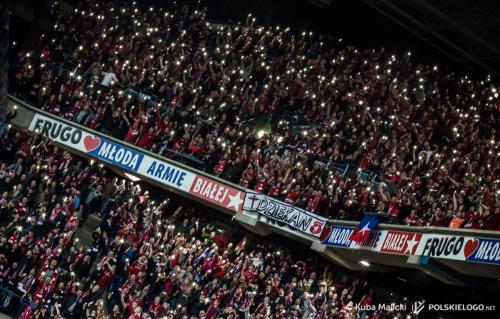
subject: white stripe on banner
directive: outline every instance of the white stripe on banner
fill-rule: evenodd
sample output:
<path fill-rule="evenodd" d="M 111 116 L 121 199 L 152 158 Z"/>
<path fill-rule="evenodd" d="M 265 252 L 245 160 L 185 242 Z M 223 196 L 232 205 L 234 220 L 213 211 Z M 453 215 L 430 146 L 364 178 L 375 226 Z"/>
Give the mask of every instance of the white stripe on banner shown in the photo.
<path fill-rule="evenodd" d="M 196 175 L 178 166 L 163 161 L 111 140 L 98 136 L 92 134 L 79 128 L 40 114 L 35 115 L 29 127 L 29 131 L 36 132 L 56 142 L 108 163 L 118 166 L 128 171 L 157 181 L 170 187 L 189 193 L 192 184 Z"/>
<path fill-rule="evenodd" d="M 302 209 L 298 208 L 275 199 L 259 193 L 247 191 L 244 202 L 243 209 L 250 212 L 255 212 L 262 216 L 279 222 L 286 225 L 295 231 L 297 230 L 303 233 L 319 238 L 327 221 L 327 219 Z"/>

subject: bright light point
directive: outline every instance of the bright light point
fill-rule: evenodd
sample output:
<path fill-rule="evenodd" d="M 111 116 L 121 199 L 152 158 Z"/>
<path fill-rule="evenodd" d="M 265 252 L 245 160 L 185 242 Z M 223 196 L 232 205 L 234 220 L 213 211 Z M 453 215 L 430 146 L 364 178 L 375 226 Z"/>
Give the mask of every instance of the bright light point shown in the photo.
<path fill-rule="evenodd" d="M 140 178 L 134 175 L 124 172 L 124 175 L 129 179 L 134 182 L 137 182 L 141 180 Z"/>

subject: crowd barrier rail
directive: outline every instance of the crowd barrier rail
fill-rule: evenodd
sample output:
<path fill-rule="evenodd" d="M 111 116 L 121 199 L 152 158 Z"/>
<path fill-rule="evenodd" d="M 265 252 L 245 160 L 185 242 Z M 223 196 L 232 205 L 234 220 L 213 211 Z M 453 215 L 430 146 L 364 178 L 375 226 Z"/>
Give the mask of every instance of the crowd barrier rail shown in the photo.
<path fill-rule="evenodd" d="M 13 289 L 2 284 L 0 286 L 0 312 L 4 314 L 8 315 L 14 318 L 18 317 L 26 307 L 28 305 L 33 305 L 33 302 L 20 295 L 19 292 L 13 291 Z"/>

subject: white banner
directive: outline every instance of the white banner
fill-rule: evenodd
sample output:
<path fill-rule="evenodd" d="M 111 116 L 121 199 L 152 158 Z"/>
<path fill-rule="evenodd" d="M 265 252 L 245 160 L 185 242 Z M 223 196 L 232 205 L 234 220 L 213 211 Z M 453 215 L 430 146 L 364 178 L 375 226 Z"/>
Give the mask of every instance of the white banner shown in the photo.
<path fill-rule="evenodd" d="M 155 180 L 170 187 L 189 193 L 196 175 L 180 167 L 155 158 L 134 149 L 99 136 L 94 135 L 84 130 L 46 116 L 36 113 L 29 127 L 29 131 L 35 132 L 63 145 L 86 154 L 103 161 L 120 167 L 132 173 Z"/>
<path fill-rule="evenodd" d="M 422 237 L 422 233 L 390 230 L 375 230 L 371 231 L 366 241 L 360 243 L 350 240 L 349 238 L 355 228 L 350 226 L 326 226 L 320 237 L 322 244 L 329 246 L 356 249 L 361 249 L 375 251 L 385 253 L 403 255 L 414 255 Z"/>
<path fill-rule="evenodd" d="M 465 261 L 500 264 L 500 240 L 496 239 L 462 236 L 458 235 L 424 234 L 422 238 L 415 254 L 425 256 L 436 258 L 440 258 Z"/>
<path fill-rule="evenodd" d="M 251 192 L 247 191 L 244 202 L 243 209 L 250 212 L 257 212 L 259 215 L 278 222 L 278 226 L 285 225 L 290 228 L 315 237 L 319 238 L 325 226 L 327 219 L 304 210 L 259 193 Z"/>

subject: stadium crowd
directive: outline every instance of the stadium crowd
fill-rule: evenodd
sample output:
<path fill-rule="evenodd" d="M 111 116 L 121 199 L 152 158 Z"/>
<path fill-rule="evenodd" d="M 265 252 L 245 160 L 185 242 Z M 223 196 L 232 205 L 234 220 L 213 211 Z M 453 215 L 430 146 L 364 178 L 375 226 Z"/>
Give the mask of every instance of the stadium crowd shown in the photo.
<path fill-rule="evenodd" d="M 341 219 L 359 219 L 364 212 L 381 212 L 403 224 L 500 230 L 498 139 L 499 98 L 496 86 L 489 77 L 481 82 L 435 67 L 413 63 L 410 51 L 399 57 L 383 50 L 360 50 L 312 32 L 294 32 L 288 28 L 258 26 L 252 14 L 244 23 L 218 24 L 206 20 L 206 8 L 143 8 L 127 2 L 103 2 L 91 1 L 69 12 L 54 7 L 55 24 L 53 30 L 42 37 L 39 48 L 33 51 L 20 51 L 10 68 L 10 92 L 47 111 L 168 157 L 180 152 L 206 162 L 210 173 L 321 215 Z M 334 164 L 351 164 L 361 171 L 367 170 L 377 175 L 377 183 L 354 177 L 343 177 L 342 173 L 331 169 Z M 284 111 L 292 112 L 308 124 L 298 133 L 280 114 Z M 271 128 L 255 131 L 246 120 L 268 115 L 272 120 Z"/>
<path fill-rule="evenodd" d="M 183 207 L 165 198 L 155 199 L 149 191 L 113 176 L 102 166 L 74 156 L 41 139 L 10 130 L 0 141 L 0 288 L 16 292 L 31 301 L 20 314 L 19 319 L 42 318 L 86 318 L 90 319 L 125 318 L 133 319 L 148 318 L 336 318 L 387 318 L 403 318 L 403 313 L 357 311 L 353 304 L 369 305 L 381 299 L 366 282 L 340 274 L 331 266 L 323 267 L 316 257 L 302 261 L 294 260 L 287 250 L 277 244 L 259 243 L 258 239 L 239 234 L 237 242 L 232 240 L 233 234 L 221 230 L 215 223 L 188 207 Z M 82 246 L 75 234 L 80 219 L 85 219 L 89 212 L 99 214 L 102 220 L 92 236 L 94 242 L 87 248 Z M 13 300 L 0 293 L 0 304 L 3 309 L 17 306 Z"/>

